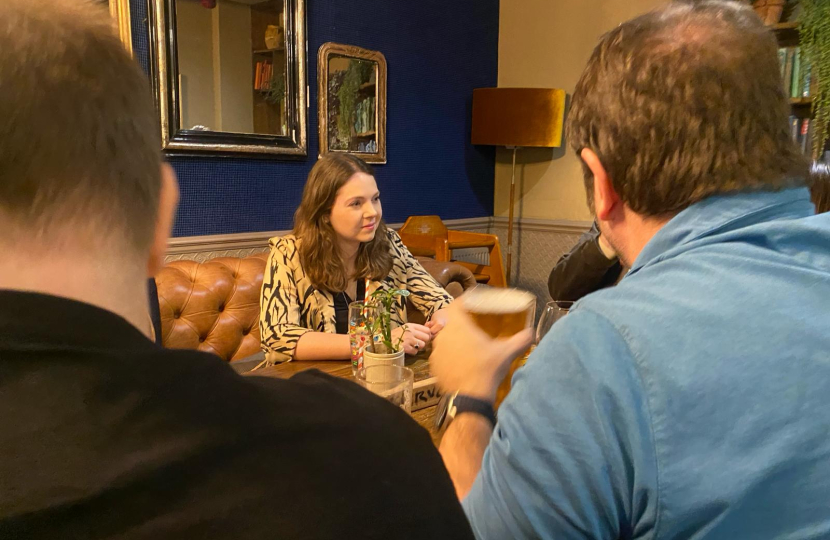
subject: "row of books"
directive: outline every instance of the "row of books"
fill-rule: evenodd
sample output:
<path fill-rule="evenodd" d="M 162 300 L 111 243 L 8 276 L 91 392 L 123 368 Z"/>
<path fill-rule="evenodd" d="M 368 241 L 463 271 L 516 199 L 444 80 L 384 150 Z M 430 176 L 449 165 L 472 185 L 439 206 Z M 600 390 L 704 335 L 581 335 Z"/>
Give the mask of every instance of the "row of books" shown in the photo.
<path fill-rule="evenodd" d="M 254 90 L 268 90 L 270 87 L 273 74 L 273 63 L 269 61 L 259 61 L 256 65 L 255 71 Z"/>
<path fill-rule="evenodd" d="M 784 85 L 785 91 L 791 98 L 801 98 L 810 97 L 812 86 L 811 70 L 809 64 L 802 56 L 800 47 L 797 46 L 793 47 L 784 47 L 778 49 L 779 64 Z"/>
<path fill-rule="evenodd" d="M 375 130 L 375 97 L 370 97 L 360 102 L 356 108 L 354 129 L 357 134 L 363 134 Z"/>
<path fill-rule="evenodd" d="M 794 116 L 790 116 L 790 121 L 791 135 L 794 141 L 798 144 L 805 155 L 810 155 L 812 150 L 812 137 L 813 131 L 810 118 L 801 118 Z"/>

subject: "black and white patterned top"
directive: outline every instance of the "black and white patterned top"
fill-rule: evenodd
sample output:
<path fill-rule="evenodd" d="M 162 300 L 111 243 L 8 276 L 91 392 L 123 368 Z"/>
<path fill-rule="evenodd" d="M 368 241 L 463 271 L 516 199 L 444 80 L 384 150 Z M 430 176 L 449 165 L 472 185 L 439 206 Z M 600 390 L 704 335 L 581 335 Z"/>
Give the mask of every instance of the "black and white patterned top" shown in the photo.
<path fill-rule="evenodd" d="M 279 361 L 292 360 L 297 341 L 305 333 L 311 331 L 336 333 L 334 298 L 332 293 L 314 288 L 301 266 L 297 239 L 292 235 L 271 238 L 269 244 L 271 248 L 264 275 L 260 301 L 261 311 L 260 319 L 261 347 L 270 360 Z M 366 297 L 381 288 L 388 289 L 395 288 L 409 290 L 412 304 L 428 318 L 436 311 L 450 305 L 452 298 L 406 248 L 396 232 L 388 229 L 393 265 L 388 276 L 381 282 L 369 281 L 366 290 Z M 405 299 L 401 298 L 392 315 L 393 320 L 399 325 L 406 324 L 406 312 Z"/>

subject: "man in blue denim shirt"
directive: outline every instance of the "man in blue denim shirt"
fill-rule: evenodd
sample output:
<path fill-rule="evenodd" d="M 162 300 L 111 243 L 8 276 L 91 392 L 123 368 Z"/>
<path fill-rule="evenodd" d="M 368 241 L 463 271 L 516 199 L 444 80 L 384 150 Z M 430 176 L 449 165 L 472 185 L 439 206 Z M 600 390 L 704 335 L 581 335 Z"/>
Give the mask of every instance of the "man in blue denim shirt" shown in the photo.
<path fill-rule="evenodd" d="M 506 340 L 489 340 L 457 305 L 434 347 L 432 367 L 444 388 L 460 392 L 440 449 L 478 538 L 829 538 L 830 530 L 830 214 L 816 215 L 803 180 L 807 167 L 786 135 L 787 107 L 777 66 L 775 41 L 748 7 L 718 2 L 676 4 L 621 25 L 602 39 L 574 92 L 567 137 L 584 162 L 590 203 L 602 233 L 631 270 L 618 286 L 588 295 L 552 329 L 516 376 L 493 428 L 488 408 L 510 359 L 529 342 L 529 332 Z"/>

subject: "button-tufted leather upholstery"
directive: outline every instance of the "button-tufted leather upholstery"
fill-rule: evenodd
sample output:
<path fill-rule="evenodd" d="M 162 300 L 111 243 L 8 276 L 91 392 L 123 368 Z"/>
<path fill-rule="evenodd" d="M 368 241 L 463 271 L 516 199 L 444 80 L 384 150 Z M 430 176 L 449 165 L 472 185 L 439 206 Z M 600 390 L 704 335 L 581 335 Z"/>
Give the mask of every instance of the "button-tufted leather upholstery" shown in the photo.
<path fill-rule="evenodd" d="M 449 294 L 455 298 L 459 296 L 466 290 L 476 285 L 477 282 L 472 271 L 458 264 L 438 261 L 428 257 L 416 257 L 425 270 L 441 284 L 446 289 Z M 413 305 L 410 301 L 407 304 L 407 320 L 413 323 L 424 324 L 425 318 Z"/>
<path fill-rule="evenodd" d="M 259 315 L 260 311 L 259 297 L 268 253 L 261 253 L 244 258 L 222 257 L 200 263 L 193 261 L 176 261 L 165 266 L 156 277 L 161 317 L 161 342 L 164 347 L 192 349 L 213 353 L 230 362 L 248 357 L 260 351 Z M 472 273 L 461 265 L 419 258 L 425 269 L 455 297 L 476 283 Z M 423 316 L 409 305 L 408 316 L 412 322 L 423 322 Z"/>
<path fill-rule="evenodd" d="M 259 299 L 267 253 L 262 253 L 243 258 L 222 257 L 210 260 L 200 264 L 194 261 L 178 261 L 168 264 L 156 277 L 162 326 L 162 343 L 165 347 L 195 349 L 216 354 L 228 362 L 244 358 L 260 351 L 259 312 Z"/>

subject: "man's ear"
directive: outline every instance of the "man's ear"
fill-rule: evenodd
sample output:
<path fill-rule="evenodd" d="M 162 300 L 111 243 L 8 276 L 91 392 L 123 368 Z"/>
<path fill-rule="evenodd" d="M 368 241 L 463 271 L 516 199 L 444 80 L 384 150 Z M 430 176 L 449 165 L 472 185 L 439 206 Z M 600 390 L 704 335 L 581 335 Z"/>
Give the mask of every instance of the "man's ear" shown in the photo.
<path fill-rule="evenodd" d="M 609 176 L 607 172 L 596 153 L 590 149 L 585 148 L 581 151 L 580 155 L 587 167 L 591 170 L 593 177 L 593 198 L 595 214 L 598 220 L 607 221 L 612 212 L 616 209 L 621 201 L 612 184 Z"/>
<path fill-rule="evenodd" d="M 148 277 L 154 277 L 164 264 L 164 258 L 171 233 L 179 198 L 179 187 L 173 167 L 166 163 L 161 164 L 161 188 L 154 234 L 148 261 Z"/>

